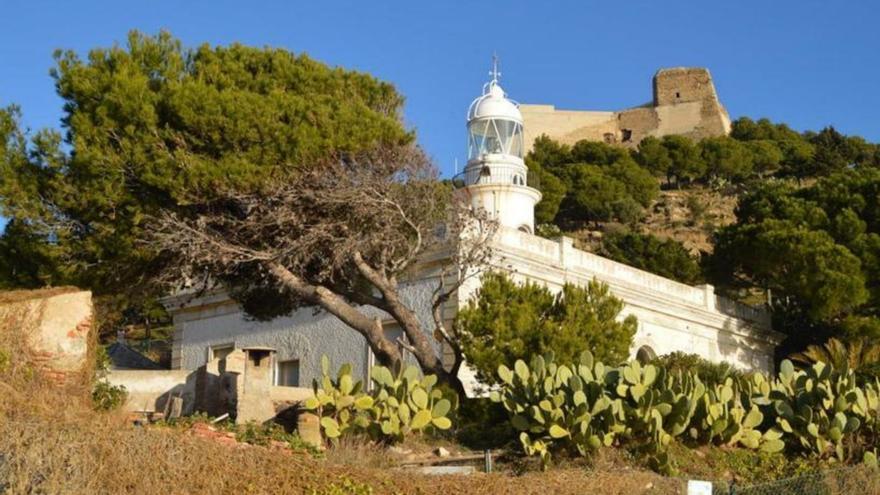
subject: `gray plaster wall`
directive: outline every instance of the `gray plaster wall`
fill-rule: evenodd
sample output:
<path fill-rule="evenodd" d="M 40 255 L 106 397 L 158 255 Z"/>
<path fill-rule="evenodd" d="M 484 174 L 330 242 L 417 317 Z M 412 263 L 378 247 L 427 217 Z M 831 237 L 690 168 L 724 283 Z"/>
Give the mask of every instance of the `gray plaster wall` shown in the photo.
<path fill-rule="evenodd" d="M 288 316 L 264 322 L 252 320 L 242 313 L 237 305 L 224 297 L 217 297 L 220 303 L 199 305 L 197 301 L 190 302 L 186 309 L 173 313 L 178 337 L 181 369 L 194 369 L 207 363 L 209 347 L 232 344 L 237 348 L 252 346 L 264 346 L 276 349 L 276 361 L 299 359 L 300 386 L 311 387 L 312 379 L 321 377 L 321 355 L 328 355 L 334 372 L 342 363 L 351 363 L 355 376 L 368 380 L 368 369 L 371 361 L 369 348 L 364 338 L 333 315 L 310 308 L 303 308 Z M 403 285 L 402 296 L 412 309 L 416 307 L 424 328 L 432 328 L 432 318 L 430 312 L 432 293 L 437 283 L 436 277 L 428 277 Z M 399 335 L 400 330 L 383 312 L 369 307 L 368 312 L 382 318 L 389 333 Z"/>

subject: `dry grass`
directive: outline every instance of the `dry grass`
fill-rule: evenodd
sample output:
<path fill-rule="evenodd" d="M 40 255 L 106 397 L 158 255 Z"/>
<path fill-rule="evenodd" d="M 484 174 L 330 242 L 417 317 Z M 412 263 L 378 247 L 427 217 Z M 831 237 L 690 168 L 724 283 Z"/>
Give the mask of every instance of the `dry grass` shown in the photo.
<path fill-rule="evenodd" d="M 0 493 L 17 494 L 47 493 L 52 494 L 186 494 L 260 493 L 321 494 L 393 493 L 410 494 L 597 494 L 684 494 L 685 481 L 637 469 L 619 467 L 625 462 L 612 453 L 597 459 L 590 468 L 574 462 L 557 466 L 546 473 L 530 470 L 521 475 L 502 473 L 431 477 L 392 468 L 393 460 L 389 452 L 365 442 L 351 440 L 328 452 L 323 460 L 303 454 L 258 446 L 230 445 L 175 429 L 133 427 L 122 414 L 93 412 L 88 397 L 87 372 L 83 380 L 60 387 L 45 380 L 34 367 L 20 326 L 9 320 L 0 325 L 0 352 L 9 358 L 0 367 Z M 879 493 L 863 482 L 847 476 L 842 482 L 853 482 L 861 494 Z"/>
<path fill-rule="evenodd" d="M 0 493 L 103 494 L 206 493 L 363 493 L 366 486 L 374 493 L 507 493 L 511 494 L 582 493 L 584 486 L 601 487 L 592 493 L 642 493 L 651 482 L 655 486 L 648 493 L 679 493 L 680 481 L 666 480 L 652 473 L 638 472 L 624 479 L 586 472 L 582 469 L 561 469 L 546 473 L 531 473 L 518 477 L 507 474 L 431 477 L 390 469 L 388 452 L 363 442 L 347 442 L 321 459 L 255 446 L 230 446 L 173 429 L 133 427 L 122 414 L 93 412 L 89 401 L 88 372 L 83 372 L 83 379 L 59 386 L 45 379 L 33 363 L 22 322 L 11 319 L 0 324 L 0 350 L 6 357 L 0 371 Z M 659 490 L 664 484 L 671 489 Z"/>

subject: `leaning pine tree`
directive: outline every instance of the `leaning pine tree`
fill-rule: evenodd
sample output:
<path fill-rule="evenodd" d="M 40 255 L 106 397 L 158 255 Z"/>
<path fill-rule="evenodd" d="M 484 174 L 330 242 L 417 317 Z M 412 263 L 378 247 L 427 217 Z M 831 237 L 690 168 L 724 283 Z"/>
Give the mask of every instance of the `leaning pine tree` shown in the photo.
<path fill-rule="evenodd" d="M 403 100 L 393 86 L 362 73 L 332 68 L 285 50 L 242 46 L 185 48 L 166 32 L 153 37 L 133 32 L 126 45 L 92 50 L 86 60 L 71 52 L 59 52 L 53 75 L 64 106 L 64 136 L 52 130 L 29 136 L 20 128 L 18 107 L 0 108 L 0 214 L 12 219 L 1 246 L 41 254 L 0 272 L 28 276 L 25 285 L 74 284 L 95 290 L 96 295 L 127 293 L 132 297 L 157 296 L 182 287 L 225 290 L 255 318 L 272 318 L 306 305 L 331 313 L 365 338 L 381 363 L 396 369 L 401 363 L 400 345 L 407 347 L 424 370 L 461 389 L 456 377 L 462 354 L 454 330 L 443 325 L 440 308 L 467 275 L 486 259 L 492 224 L 458 203 L 399 119 Z M 404 299 L 402 279 L 427 256 L 447 249 L 447 269 L 433 294 L 434 323 L 417 318 L 415 308 Z M 392 317 L 406 334 L 405 342 L 392 341 L 382 330 L 381 318 Z M 442 366 L 439 342 L 445 343 L 458 356 L 451 368 Z M 469 239 L 450 250 L 448 239 Z"/>

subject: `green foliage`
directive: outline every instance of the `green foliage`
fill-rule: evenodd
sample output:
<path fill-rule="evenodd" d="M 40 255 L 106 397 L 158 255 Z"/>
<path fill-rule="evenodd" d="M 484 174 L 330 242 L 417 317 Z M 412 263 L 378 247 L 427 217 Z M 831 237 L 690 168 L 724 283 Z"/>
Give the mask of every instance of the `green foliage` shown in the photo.
<path fill-rule="evenodd" d="M 400 441 L 412 433 L 430 430 L 446 430 L 453 426 L 448 414 L 457 407 L 457 396 L 435 387 L 438 378 L 434 375 L 422 376 L 415 366 L 408 367 L 395 376 L 389 369 L 381 366 L 374 366 L 370 372 L 374 387 L 369 393 L 363 391 L 362 381 L 353 379 L 350 364 L 341 366 L 334 379 L 329 372 L 329 360 L 323 355 L 322 360 L 323 377 L 313 383 L 315 396 L 305 401 L 303 409 L 315 411 L 320 418 L 320 425 L 325 437 L 331 440 L 353 433 L 367 433 L 374 439 L 387 442 Z"/>
<path fill-rule="evenodd" d="M 550 223 L 544 223 L 536 225 L 536 235 L 549 239 L 556 239 L 564 234 L 559 227 L 554 224 Z"/>
<path fill-rule="evenodd" d="M 761 178 L 774 173 L 780 168 L 785 156 L 777 143 L 771 140 L 756 140 L 752 141 L 745 141 L 745 145 L 751 155 L 752 163 L 754 172 Z"/>
<path fill-rule="evenodd" d="M 607 362 L 619 362 L 626 358 L 638 324 L 631 315 L 622 321 L 617 320 L 624 303 L 612 295 L 606 284 L 593 280 L 585 288 L 566 283 L 559 294 L 553 295 L 547 288 L 533 283 L 517 284 L 503 274 L 491 273 L 483 277 L 482 285 L 475 298 L 458 314 L 456 324 L 463 334 L 462 347 L 468 364 L 475 369 L 479 378 L 486 383 L 493 383 L 497 380 L 495 373 L 499 365 L 527 358 L 532 355 L 552 352 L 563 362 L 574 360 L 582 351 L 589 350 Z"/>
<path fill-rule="evenodd" d="M 534 357 L 529 365 L 519 359 L 512 370 L 502 364 L 497 370 L 500 386 L 490 397 L 508 411 L 511 425 L 519 431 L 521 444 L 526 455 L 539 455 L 545 467 L 554 452 L 562 450 L 588 455 L 603 445 L 627 444 L 649 455 L 652 466 L 659 471 L 670 473 L 676 469 L 667 449 L 677 437 L 690 442 L 743 447 L 771 454 L 783 451 L 804 453 L 817 458 L 833 457 L 840 461 L 871 462 L 880 427 L 880 380 L 858 386 L 852 370 L 836 370 L 820 362 L 797 372 L 790 361 L 783 361 L 778 374 L 771 378 L 757 372 L 747 377 L 728 377 L 722 382 L 706 386 L 694 371 L 682 370 L 670 371 L 663 367 L 630 362 L 615 368 L 606 367 L 586 352 L 571 365 L 557 365 L 551 355 Z"/>
<path fill-rule="evenodd" d="M 559 211 L 560 206 L 566 194 L 567 188 L 563 181 L 543 168 L 537 160 L 527 157 L 526 162 L 530 176 L 537 176 L 539 180 L 539 188 L 542 193 L 542 199 L 535 207 L 534 214 L 536 224 L 548 224 L 555 219 Z"/>
<path fill-rule="evenodd" d="M 287 442 L 289 436 L 281 426 L 272 422 L 263 424 L 253 421 L 249 421 L 241 427 L 236 430 L 236 441 L 254 445 L 267 446 L 273 441 Z"/>
<path fill-rule="evenodd" d="M 96 352 L 95 361 L 94 366 L 95 366 L 91 396 L 92 404 L 95 410 L 102 411 L 107 411 L 119 408 L 125 403 L 128 397 L 127 389 L 123 386 L 119 385 L 113 385 L 105 378 L 111 362 L 104 346 L 98 346 Z"/>
<path fill-rule="evenodd" d="M 835 338 L 831 338 L 822 345 L 809 345 L 804 351 L 793 354 L 790 358 L 793 362 L 809 365 L 822 362 L 832 365 L 836 369 L 850 369 L 862 380 L 880 377 L 880 343 L 870 341 L 863 338 L 857 338 L 845 342 Z"/>
<path fill-rule="evenodd" d="M 363 73 L 332 68 L 282 49 L 232 46 L 185 48 L 166 31 L 151 37 L 132 31 L 125 45 L 93 49 L 84 60 L 72 51 L 57 51 L 53 79 L 64 106 L 65 138 L 53 131 L 40 131 L 28 141 L 18 122 L 16 107 L 0 111 L 0 215 L 15 219 L 0 245 L 0 252 L 31 254 L 2 259 L 13 267 L 0 266 L 0 274 L 8 285 L 77 284 L 103 294 L 132 288 L 145 274 L 161 268 L 149 245 L 139 242 L 148 216 L 213 197 L 218 192 L 258 190 L 270 178 L 278 179 L 331 152 L 359 151 L 381 143 L 407 142 L 413 138 L 400 124 L 401 97 L 392 86 Z"/>
<path fill-rule="evenodd" d="M 699 142 L 701 157 L 707 166 L 707 172 L 710 178 L 721 178 L 736 182 L 744 180 L 752 174 L 754 165 L 753 158 L 748 147 L 739 141 L 726 136 L 706 138 Z"/>
<path fill-rule="evenodd" d="M 725 383 L 728 378 L 739 380 L 744 375 L 729 363 L 725 362 L 718 363 L 707 360 L 696 354 L 691 354 L 678 351 L 663 355 L 651 360 L 650 364 L 664 369 L 669 373 L 693 373 L 706 385 L 710 387 Z"/>
<path fill-rule="evenodd" d="M 107 411 L 119 408 L 127 401 L 128 393 L 124 386 L 111 384 L 105 380 L 100 380 L 94 383 L 91 395 L 92 403 L 95 410 L 103 411 Z"/>
<path fill-rule="evenodd" d="M 230 423 L 226 426 L 230 431 L 234 432 L 236 441 L 253 445 L 267 446 L 274 442 L 278 442 L 286 444 L 291 450 L 299 452 L 306 452 L 315 457 L 321 457 L 323 454 L 318 448 L 302 440 L 300 436 L 295 432 L 288 433 L 281 425 L 272 422 L 262 423 L 251 421 L 243 425 L 235 425 Z"/>
<path fill-rule="evenodd" d="M 655 274 L 689 284 L 698 284 L 701 280 L 701 269 L 696 259 L 694 259 L 681 243 L 671 239 L 662 240 L 654 235 L 631 232 L 613 232 L 605 235 L 602 240 L 600 255 Z"/>
<path fill-rule="evenodd" d="M 706 164 L 701 155 L 698 147 L 689 139 L 685 137 L 676 135 L 667 135 L 662 138 L 662 144 L 667 150 L 670 160 L 670 165 L 666 172 L 667 180 L 670 181 L 673 176 L 679 184 L 682 181 L 690 182 L 703 176 L 706 170 Z"/>
<path fill-rule="evenodd" d="M 834 370 L 832 366 L 821 362 L 796 372 L 791 362 L 786 360 L 782 362 L 778 376 L 771 381 L 760 374 L 752 375 L 746 385 L 746 395 L 751 403 L 760 407 L 772 419 L 771 426 L 765 433 L 774 435 L 788 448 L 799 450 L 818 457 L 834 456 L 838 461 L 861 459 L 867 446 L 860 438 L 869 438 L 875 443 L 880 423 L 880 382 L 869 383 L 862 387 L 858 386 L 853 370 Z"/>
<path fill-rule="evenodd" d="M 638 150 L 635 157 L 639 164 L 653 173 L 658 176 L 668 176 L 671 172 L 673 164 L 669 151 L 659 139 L 652 136 L 647 136 L 638 144 Z"/>
<path fill-rule="evenodd" d="M 859 320 L 858 316 L 874 316 L 880 296 L 880 214 L 880 207 L 875 200 L 880 189 L 880 170 L 871 167 L 846 170 L 821 179 L 812 186 L 799 188 L 777 181 L 767 182 L 742 197 L 736 211 L 738 222 L 719 231 L 715 240 L 716 248 L 710 264 L 718 284 L 736 287 L 757 287 L 770 290 L 776 301 L 777 309 L 785 311 L 787 320 L 800 323 L 790 330 L 796 335 L 818 324 L 831 324 L 843 331 L 860 328 L 870 334 L 873 323 Z"/>
<path fill-rule="evenodd" d="M 627 223 L 635 222 L 641 217 L 643 210 L 658 194 L 658 184 L 647 170 L 637 164 L 625 149 L 597 142 L 581 141 L 571 147 L 559 144 L 543 135 L 536 140 L 533 149 L 526 158 L 528 166 L 541 176 L 541 189 L 544 197 L 536 210 L 536 221 L 543 223 L 553 221 L 564 223 L 573 223 L 616 220 Z"/>
<path fill-rule="evenodd" d="M 730 136 L 735 139 L 749 143 L 762 142 L 775 144 L 781 154 L 778 164 L 782 173 L 798 177 L 805 177 L 809 175 L 815 152 L 815 146 L 803 136 L 784 124 L 773 124 L 767 119 L 761 119 L 756 122 L 744 117 L 733 122 Z M 766 157 L 761 155 L 767 150 L 759 150 L 755 152 L 756 158 L 756 172 L 763 173 L 762 167 L 767 163 Z"/>
<path fill-rule="evenodd" d="M 313 495 L 372 495 L 374 492 L 373 488 L 368 484 L 355 481 L 345 476 L 338 482 L 334 482 L 320 490 L 314 490 L 310 493 Z"/>
<path fill-rule="evenodd" d="M 545 469 L 552 455 L 551 449 L 559 445 L 586 455 L 603 445 L 610 446 L 614 441 L 615 435 L 623 431 L 622 426 L 618 419 L 622 413 L 619 402 L 612 402 L 603 392 L 604 386 L 601 380 L 605 373 L 604 366 L 599 362 L 595 362 L 589 352 L 585 350 L 576 366 L 556 366 L 551 355 L 534 357 L 530 368 L 521 360 L 517 360 L 513 371 L 502 365 L 498 367 L 498 376 L 501 381 L 501 389 L 492 392 L 491 399 L 503 405 L 510 415 L 510 421 L 514 428 L 519 431 L 521 444 L 527 455 L 539 455 Z"/>

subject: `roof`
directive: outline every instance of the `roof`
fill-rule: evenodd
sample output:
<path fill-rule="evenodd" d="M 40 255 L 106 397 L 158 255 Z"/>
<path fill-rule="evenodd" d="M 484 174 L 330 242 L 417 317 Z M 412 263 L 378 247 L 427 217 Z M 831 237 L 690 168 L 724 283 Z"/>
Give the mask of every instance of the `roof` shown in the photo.
<path fill-rule="evenodd" d="M 491 118 L 496 118 L 508 120 L 513 120 L 522 124 L 522 116 L 515 102 L 507 98 L 505 93 L 496 80 L 492 80 L 484 86 L 483 94 L 472 102 L 468 111 L 468 122 L 472 121 L 476 119 Z"/>
<path fill-rule="evenodd" d="M 117 342 L 107 347 L 107 354 L 110 361 L 110 369 L 138 369 L 151 370 L 164 369 L 162 366 L 146 357 L 125 344 Z"/>

